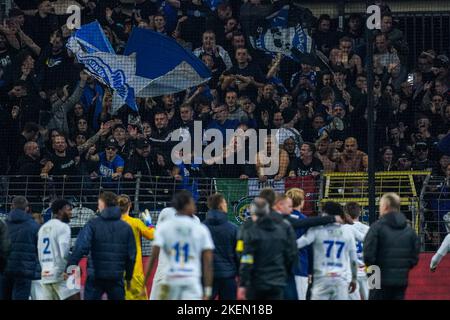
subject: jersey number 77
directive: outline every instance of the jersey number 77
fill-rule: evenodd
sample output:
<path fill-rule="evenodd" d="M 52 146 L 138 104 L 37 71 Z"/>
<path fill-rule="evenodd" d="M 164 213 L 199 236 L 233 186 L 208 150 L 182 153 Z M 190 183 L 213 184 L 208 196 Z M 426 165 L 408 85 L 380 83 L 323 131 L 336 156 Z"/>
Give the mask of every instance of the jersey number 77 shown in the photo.
<path fill-rule="evenodd" d="M 331 252 L 335 244 L 337 246 L 336 259 L 340 259 L 342 252 L 343 249 L 345 245 L 345 242 L 340 241 L 324 240 L 323 243 L 326 247 L 326 257 L 329 258 L 331 257 Z"/>

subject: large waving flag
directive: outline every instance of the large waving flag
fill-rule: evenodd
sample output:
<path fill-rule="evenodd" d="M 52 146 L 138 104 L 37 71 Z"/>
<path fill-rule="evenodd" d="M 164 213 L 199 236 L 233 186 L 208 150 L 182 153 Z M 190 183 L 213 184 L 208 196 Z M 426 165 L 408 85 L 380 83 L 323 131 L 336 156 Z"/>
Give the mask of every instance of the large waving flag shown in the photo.
<path fill-rule="evenodd" d="M 67 46 L 75 55 L 80 63 L 84 64 L 88 72 L 105 85 L 112 89 L 113 93 L 113 111 L 119 109 L 122 105 L 126 104 L 132 109 L 136 111 L 138 110 L 135 99 L 135 90 L 137 79 L 135 79 L 135 73 L 136 65 L 135 56 L 126 56 L 116 55 L 110 43 L 98 22 L 94 22 L 84 26 L 73 34 L 69 40 Z"/>
<path fill-rule="evenodd" d="M 149 79 L 149 83 L 137 93 L 137 97 L 153 97 L 180 92 L 188 88 L 202 84 L 208 81 L 211 76 L 211 72 L 201 60 L 186 50 L 173 39 L 159 33 L 150 30 L 139 28 L 135 28 L 129 38 L 125 52 L 126 55 L 136 54 L 136 75 L 142 78 Z"/>
<path fill-rule="evenodd" d="M 113 113 L 125 104 L 137 112 L 136 97 L 153 97 L 180 92 L 194 86 L 202 84 L 209 80 L 211 76 L 210 71 L 202 61 L 186 50 L 171 38 L 149 30 L 139 28 L 135 28 L 128 42 L 125 55 L 117 55 L 110 44 L 98 22 L 94 22 L 83 26 L 69 39 L 67 46 L 75 55 L 80 63 L 83 63 L 88 71 L 101 82 L 113 90 Z"/>
<path fill-rule="evenodd" d="M 250 39 L 254 48 L 266 51 L 272 53 L 280 53 L 296 61 L 301 62 L 307 59 L 310 61 L 314 56 L 314 47 L 312 39 L 302 25 L 301 19 L 296 12 L 298 9 L 288 4 L 286 4 L 265 18 L 256 22 L 256 27 Z"/>

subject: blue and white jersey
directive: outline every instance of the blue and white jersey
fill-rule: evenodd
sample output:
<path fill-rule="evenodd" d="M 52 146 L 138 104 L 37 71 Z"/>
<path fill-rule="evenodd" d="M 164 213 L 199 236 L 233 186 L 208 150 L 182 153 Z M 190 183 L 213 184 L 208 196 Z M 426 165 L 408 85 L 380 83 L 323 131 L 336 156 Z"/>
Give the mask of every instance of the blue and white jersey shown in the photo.
<path fill-rule="evenodd" d="M 41 274 L 42 283 L 45 284 L 56 283 L 64 280 L 63 274 L 66 270 L 68 258 L 70 253 L 71 234 L 71 230 L 68 224 L 64 223 L 57 219 L 51 219 L 40 228 L 38 234 L 38 256 L 42 271 Z"/>
<path fill-rule="evenodd" d="M 162 222 L 156 229 L 153 245 L 160 247 L 160 254 L 167 263 L 165 275 L 165 279 L 166 283 L 172 284 L 176 282 L 181 283 L 189 279 L 195 279 L 200 281 L 202 270 L 202 252 L 206 250 L 214 250 L 214 244 L 210 233 L 208 229 L 205 225 L 199 223 L 195 217 L 181 216 L 177 215 Z"/>
<path fill-rule="evenodd" d="M 105 152 L 100 152 L 102 153 L 99 153 L 99 175 L 105 178 L 112 178 L 112 174 L 116 172 L 118 168 L 123 168 L 124 166 L 124 160 L 118 155 L 111 161 L 107 160 Z"/>
<path fill-rule="evenodd" d="M 312 244 L 314 261 L 313 270 L 313 275 L 315 279 L 323 277 L 340 277 L 346 279 L 351 271 L 351 263 L 357 263 L 356 246 L 354 233 L 349 225 L 331 224 L 330 225 L 315 227 L 308 229 L 307 233 L 297 240 L 297 244 L 298 248 L 302 248 L 308 245 Z"/>
<path fill-rule="evenodd" d="M 363 257 L 363 245 L 364 239 L 370 227 L 365 224 L 358 221 L 351 225 L 349 226 L 354 230 L 355 237 L 357 254 L 358 266 L 358 276 L 365 276 L 366 274 L 365 269 L 365 265 Z"/>

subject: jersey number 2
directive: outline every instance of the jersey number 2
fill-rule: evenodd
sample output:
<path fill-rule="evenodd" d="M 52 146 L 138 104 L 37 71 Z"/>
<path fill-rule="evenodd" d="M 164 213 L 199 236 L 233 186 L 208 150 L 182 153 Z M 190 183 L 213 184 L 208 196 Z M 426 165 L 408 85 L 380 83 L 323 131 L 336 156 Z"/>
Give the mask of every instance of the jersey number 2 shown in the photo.
<path fill-rule="evenodd" d="M 43 238 L 43 242 L 45 245 L 43 252 L 43 254 L 51 254 L 51 251 L 49 250 L 50 244 L 50 239 L 46 237 L 47 238 Z"/>

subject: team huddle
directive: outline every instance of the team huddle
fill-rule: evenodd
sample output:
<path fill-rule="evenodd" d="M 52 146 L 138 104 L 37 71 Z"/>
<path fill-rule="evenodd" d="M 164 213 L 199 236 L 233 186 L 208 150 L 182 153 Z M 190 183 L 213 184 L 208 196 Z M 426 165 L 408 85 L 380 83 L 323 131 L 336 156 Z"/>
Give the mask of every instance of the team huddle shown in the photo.
<path fill-rule="evenodd" d="M 370 227 L 360 222 L 361 208 L 356 202 L 347 203 L 344 207 L 334 202 L 323 202 L 320 216 L 308 217 L 301 213 L 304 202 L 303 190 L 294 188 L 283 194 L 277 194 L 271 189 L 263 189 L 249 206 L 250 216 L 240 228 L 227 220 L 227 200 L 220 194 L 213 194 L 208 200 L 209 211 L 203 224 L 196 215 L 196 202 L 187 190 L 173 195 L 172 206 L 161 211 L 155 228 L 150 221 L 131 217 L 132 202 L 128 196 L 105 192 L 98 199 L 99 215 L 88 222 L 81 231 L 73 248 L 71 248 L 71 230 L 69 225 L 72 207 L 68 201 L 60 199 L 52 203 L 53 218 L 40 227 L 28 212 L 28 201 L 20 196 L 13 199 L 12 208 L 6 223 L 1 222 L 2 246 L 1 299 L 70 300 L 79 299 L 92 300 L 108 299 L 113 300 L 206 300 L 211 299 L 234 300 L 238 299 L 259 300 L 287 299 L 292 300 L 339 300 L 402 299 L 406 290 L 408 273 L 418 260 L 418 239 L 400 210 L 400 200 L 396 194 L 385 194 L 380 200 L 380 219 Z M 150 259 L 144 270 L 141 243 L 143 237 L 153 241 Z M 431 263 L 432 272 L 447 252 L 449 245 L 448 236 Z M 83 291 L 80 286 L 80 270 L 78 266 L 83 257 L 88 257 L 87 275 Z M 369 288 L 367 270 L 372 264 L 379 267 L 381 275 Z M 146 284 L 153 278 L 150 295 Z"/>

